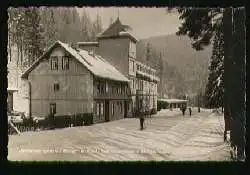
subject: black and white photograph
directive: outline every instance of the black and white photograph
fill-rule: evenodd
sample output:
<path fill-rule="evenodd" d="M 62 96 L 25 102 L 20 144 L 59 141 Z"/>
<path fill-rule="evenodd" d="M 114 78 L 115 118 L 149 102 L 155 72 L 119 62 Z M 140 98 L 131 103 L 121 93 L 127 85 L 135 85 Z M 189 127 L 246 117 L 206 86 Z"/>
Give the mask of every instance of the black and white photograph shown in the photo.
<path fill-rule="evenodd" d="M 7 110 L 8 114 L 8 161 L 15 161 L 245 161 L 246 129 L 246 51 L 245 7 L 210 8 L 184 7 L 88 7 L 61 7 L 31 7 L 8 7 L 8 66 Z"/>

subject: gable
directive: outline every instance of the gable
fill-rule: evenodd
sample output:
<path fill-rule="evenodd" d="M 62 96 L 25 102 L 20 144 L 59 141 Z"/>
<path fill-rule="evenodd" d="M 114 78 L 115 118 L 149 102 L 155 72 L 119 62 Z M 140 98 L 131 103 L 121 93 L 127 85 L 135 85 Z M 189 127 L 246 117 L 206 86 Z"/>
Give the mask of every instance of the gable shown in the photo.
<path fill-rule="evenodd" d="M 94 75 L 99 77 L 113 80 L 120 81 L 128 82 L 129 80 L 114 67 L 111 65 L 105 60 L 99 56 L 91 54 L 86 51 L 79 49 L 74 49 L 67 44 L 57 41 L 48 49 L 46 53 L 42 56 L 31 66 L 27 69 L 21 77 L 24 79 L 27 79 L 29 74 L 40 64 L 40 66 L 48 69 L 48 65 L 49 63 L 48 58 L 50 58 L 50 55 L 53 54 L 64 55 L 61 53 L 67 54 L 71 56 L 71 60 L 74 60 L 83 66 L 80 68 L 85 68 Z M 55 50 L 58 46 L 59 47 L 63 49 L 63 51 Z M 79 72 L 76 65 L 76 69 L 71 68 L 77 72 L 75 73 L 79 73 Z M 47 70 L 46 69 L 42 69 L 43 73 Z M 39 63 L 43 62 L 43 64 Z M 57 71 L 53 71 L 54 73 Z M 40 69 L 41 72 L 41 67 Z"/>
<path fill-rule="evenodd" d="M 54 47 L 51 51 L 42 58 L 41 59 L 37 65 L 31 70 L 29 74 L 30 76 L 37 75 L 57 75 L 62 74 L 60 75 L 71 74 L 85 74 L 89 72 L 84 66 L 71 55 L 62 47 L 60 46 L 56 46 L 58 47 Z M 69 69 L 67 70 L 62 70 L 62 57 L 64 56 L 69 56 Z M 58 70 L 51 70 L 51 57 L 55 57 L 54 56 L 58 57 Z"/>

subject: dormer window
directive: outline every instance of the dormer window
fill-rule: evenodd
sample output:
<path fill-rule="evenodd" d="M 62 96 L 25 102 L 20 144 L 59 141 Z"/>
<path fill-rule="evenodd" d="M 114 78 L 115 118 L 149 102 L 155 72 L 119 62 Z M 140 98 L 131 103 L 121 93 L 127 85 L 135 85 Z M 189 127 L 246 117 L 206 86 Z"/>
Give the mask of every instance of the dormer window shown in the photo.
<path fill-rule="evenodd" d="M 62 59 L 62 70 L 69 70 L 69 56 L 63 56 Z"/>
<path fill-rule="evenodd" d="M 56 56 L 52 56 L 51 59 L 51 70 L 58 70 L 58 57 Z"/>

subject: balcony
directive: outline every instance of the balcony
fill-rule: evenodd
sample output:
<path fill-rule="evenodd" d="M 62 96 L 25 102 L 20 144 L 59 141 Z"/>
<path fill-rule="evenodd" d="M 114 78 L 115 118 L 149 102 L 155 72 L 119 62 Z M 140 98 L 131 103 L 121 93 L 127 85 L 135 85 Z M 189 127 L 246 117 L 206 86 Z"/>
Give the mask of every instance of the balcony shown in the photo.
<path fill-rule="evenodd" d="M 156 82 L 156 83 L 160 81 L 160 79 L 156 76 L 150 75 L 152 74 L 145 73 L 139 70 L 137 70 L 136 73 L 136 77 L 144 80 L 149 81 Z"/>
<path fill-rule="evenodd" d="M 94 93 L 93 98 L 96 99 L 122 99 L 127 100 L 131 98 L 130 95 L 130 93 L 129 92 L 125 93 L 126 92 L 122 93 L 118 93 L 110 91 L 106 92 L 100 93 L 96 90 L 94 90 Z"/>

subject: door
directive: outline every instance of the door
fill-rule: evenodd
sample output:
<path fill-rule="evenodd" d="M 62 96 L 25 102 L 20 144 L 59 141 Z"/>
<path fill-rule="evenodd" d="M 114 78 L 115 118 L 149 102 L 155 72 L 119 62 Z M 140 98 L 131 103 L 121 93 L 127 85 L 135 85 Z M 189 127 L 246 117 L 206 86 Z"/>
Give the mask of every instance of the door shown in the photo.
<path fill-rule="evenodd" d="M 109 110 L 109 100 L 105 100 L 105 121 L 110 121 Z"/>
<path fill-rule="evenodd" d="M 51 103 L 50 106 L 50 114 L 54 115 L 55 113 L 56 115 L 56 103 Z"/>

